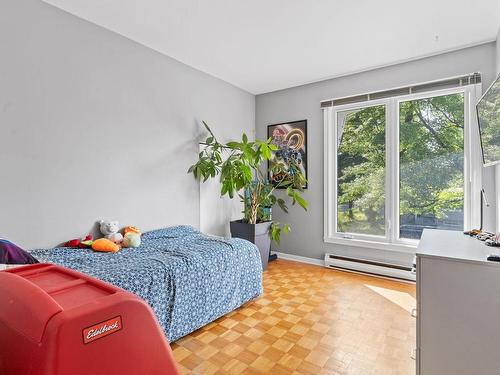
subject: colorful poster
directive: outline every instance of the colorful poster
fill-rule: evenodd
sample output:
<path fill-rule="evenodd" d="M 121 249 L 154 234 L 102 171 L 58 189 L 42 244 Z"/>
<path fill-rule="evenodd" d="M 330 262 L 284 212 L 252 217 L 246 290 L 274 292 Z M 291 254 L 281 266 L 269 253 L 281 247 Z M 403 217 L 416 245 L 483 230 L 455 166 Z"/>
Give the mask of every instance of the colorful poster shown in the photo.
<path fill-rule="evenodd" d="M 273 160 L 286 163 L 293 161 L 298 165 L 303 175 L 307 180 L 307 120 L 300 120 L 302 121 L 297 121 L 278 124 L 268 126 L 268 138 L 272 137 L 272 143 L 278 147 L 278 150 L 274 152 Z M 269 171 L 269 179 L 274 185 L 285 177 L 281 176 L 272 175 Z M 302 188 L 307 188 L 307 182 L 306 185 Z"/>

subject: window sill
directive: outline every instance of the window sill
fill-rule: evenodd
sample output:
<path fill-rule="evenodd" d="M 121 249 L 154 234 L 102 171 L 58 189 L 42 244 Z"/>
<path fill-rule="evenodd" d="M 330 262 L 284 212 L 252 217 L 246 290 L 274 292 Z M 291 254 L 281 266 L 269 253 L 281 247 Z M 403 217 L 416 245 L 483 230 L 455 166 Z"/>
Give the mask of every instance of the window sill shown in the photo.
<path fill-rule="evenodd" d="M 369 240 L 365 240 L 350 238 L 328 237 L 324 237 L 324 242 L 327 243 L 337 244 L 347 246 L 367 248 L 390 251 L 409 253 L 414 254 L 417 248 L 417 245 L 401 243 L 391 243 L 381 242 Z"/>

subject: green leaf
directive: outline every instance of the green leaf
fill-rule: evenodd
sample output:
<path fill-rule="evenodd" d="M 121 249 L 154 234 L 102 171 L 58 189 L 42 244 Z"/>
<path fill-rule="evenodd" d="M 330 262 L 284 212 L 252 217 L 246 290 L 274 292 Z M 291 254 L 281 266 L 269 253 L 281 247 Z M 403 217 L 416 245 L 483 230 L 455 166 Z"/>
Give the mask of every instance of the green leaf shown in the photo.
<path fill-rule="evenodd" d="M 246 180 L 251 181 L 253 176 L 252 177 L 252 172 L 251 168 L 247 165 L 241 165 L 241 167 L 240 167 L 246 179 Z"/>
<path fill-rule="evenodd" d="M 301 195 L 297 193 L 294 197 L 294 198 L 300 206 L 306 210 L 307 210 L 308 204 L 308 203 Z"/>
<path fill-rule="evenodd" d="M 267 144 L 262 144 L 260 147 L 260 149 L 262 152 L 263 157 L 267 160 L 271 159 L 272 155 L 270 150 Z"/>
<path fill-rule="evenodd" d="M 274 221 L 271 225 L 270 238 L 274 241 L 279 245 L 280 244 L 281 230 L 279 223 L 275 222 Z"/>
<path fill-rule="evenodd" d="M 286 213 L 288 213 L 288 206 L 287 208 L 286 203 L 283 199 L 279 198 L 278 200 L 277 198 L 277 203 L 280 208 Z"/>

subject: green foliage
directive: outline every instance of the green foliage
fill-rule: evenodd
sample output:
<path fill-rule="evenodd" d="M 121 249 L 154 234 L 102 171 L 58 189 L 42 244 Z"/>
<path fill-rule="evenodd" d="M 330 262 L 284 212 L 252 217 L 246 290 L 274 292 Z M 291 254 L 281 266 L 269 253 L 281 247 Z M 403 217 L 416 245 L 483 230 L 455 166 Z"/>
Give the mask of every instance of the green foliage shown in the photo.
<path fill-rule="evenodd" d="M 208 125 L 204 121 L 203 124 L 209 135 L 205 141 L 205 148 L 199 153 L 197 162 L 189 168 L 188 173 L 192 173 L 196 179 L 204 182 L 211 178 L 219 177 L 221 185 L 221 196 L 228 195 L 231 199 L 237 195 L 244 204 L 244 221 L 253 224 L 269 220 L 269 209 L 276 205 L 285 212 L 289 211 L 285 200 L 275 195 L 276 188 L 286 188 L 286 194 L 293 205 L 297 204 L 306 210 L 308 204 L 301 194 L 306 181 L 298 165 L 272 161 L 272 152 L 277 150 L 271 139 L 249 141 L 247 135 L 243 133 L 241 141 L 231 141 L 224 144 L 219 142 Z M 281 233 L 288 233 L 289 226 L 273 222 L 269 236 L 279 244 Z M 283 178 L 274 185 L 270 184 L 262 171 L 264 165 L 268 160 L 270 164 L 269 167 L 273 175 L 283 175 Z"/>
<path fill-rule="evenodd" d="M 462 93 L 444 96 L 400 102 L 399 113 L 400 215 L 431 215 L 437 218 L 443 218 L 450 212 L 463 209 L 463 193 L 464 101 Z M 338 227 L 340 231 L 383 235 L 385 230 L 385 197 L 386 155 L 385 143 L 386 130 L 385 107 L 380 105 L 365 108 L 347 113 L 341 132 L 338 150 Z"/>
<path fill-rule="evenodd" d="M 338 219 L 338 231 L 353 232 L 369 234 L 383 234 L 385 224 L 383 210 L 385 203 L 385 106 L 373 106 L 362 110 L 348 113 L 343 128 L 339 129 L 341 135 L 338 150 L 338 202 L 339 206 Z M 339 208 L 347 206 L 347 213 L 342 212 Z M 367 220 L 367 224 L 362 223 Z"/>
<path fill-rule="evenodd" d="M 412 214 L 416 215 L 429 214 L 439 218 L 445 217 L 447 212 L 463 208 L 463 190 L 464 100 L 461 94 L 450 95 L 405 102 L 400 106 L 400 214 Z"/>
<path fill-rule="evenodd" d="M 283 224 L 283 225 L 278 222 L 274 221 L 271 226 L 271 229 L 270 233 L 271 239 L 275 241 L 279 246 L 280 243 L 281 235 L 282 231 L 284 234 L 289 233 L 290 229 L 289 225 L 287 224 Z"/>
<path fill-rule="evenodd" d="M 481 135 L 482 145 L 484 153 L 484 162 L 489 163 L 500 160 L 500 133 L 499 129 L 500 125 L 500 78 L 496 81 L 481 100 L 478 106 L 478 112 L 480 119 Z"/>

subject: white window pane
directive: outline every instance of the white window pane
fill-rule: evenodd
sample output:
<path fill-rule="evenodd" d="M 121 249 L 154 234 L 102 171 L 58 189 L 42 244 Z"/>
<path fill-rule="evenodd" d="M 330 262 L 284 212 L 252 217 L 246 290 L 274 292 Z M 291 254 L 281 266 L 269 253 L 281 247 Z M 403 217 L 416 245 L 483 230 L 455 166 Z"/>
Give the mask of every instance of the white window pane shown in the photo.
<path fill-rule="evenodd" d="M 360 109 L 337 112 L 337 143 L 338 147 L 337 158 L 337 232 L 371 235 L 385 236 L 385 138 L 386 110 L 384 104 Z"/>
<path fill-rule="evenodd" d="M 400 103 L 399 130 L 399 150 L 400 175 L 399 188 L 400 238 L 419 239 L 424 228 L 434 228 L 463 231 L 464 210 L 464 98 L 462 93 L 402 102 Z"/>

